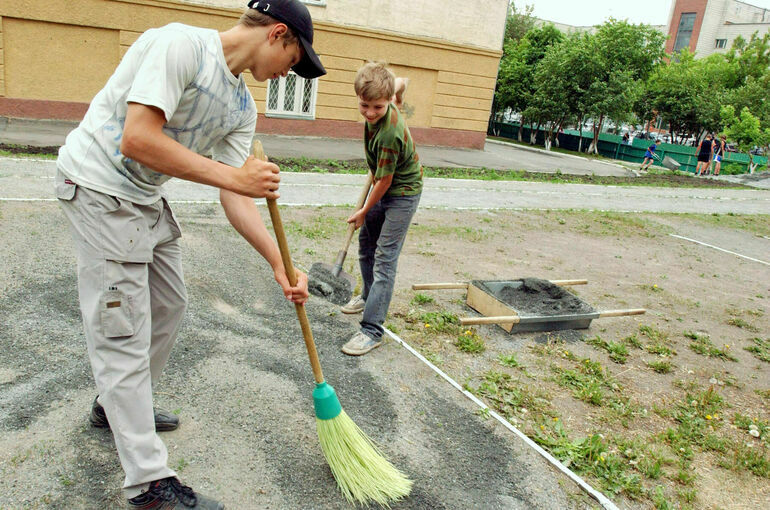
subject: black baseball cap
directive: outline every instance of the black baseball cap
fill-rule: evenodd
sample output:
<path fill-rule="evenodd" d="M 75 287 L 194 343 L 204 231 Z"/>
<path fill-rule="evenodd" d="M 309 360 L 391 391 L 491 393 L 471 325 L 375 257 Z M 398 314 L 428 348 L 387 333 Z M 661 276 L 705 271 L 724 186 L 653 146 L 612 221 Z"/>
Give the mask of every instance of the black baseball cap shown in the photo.
<path fill-rule="evenodd" d="M 299 63 L 291 68 L 298 75 L 304 78 L 312 79 L 327 74 L 318 56 L 312 48 L 313 38 L 313 26 L 311 17 L 307 7 L 298 0 L 250 0 L 247 5 L 250 8 L 272 17 L 290 27 L 296 34 L 304 50 L 304 54 Z"/>

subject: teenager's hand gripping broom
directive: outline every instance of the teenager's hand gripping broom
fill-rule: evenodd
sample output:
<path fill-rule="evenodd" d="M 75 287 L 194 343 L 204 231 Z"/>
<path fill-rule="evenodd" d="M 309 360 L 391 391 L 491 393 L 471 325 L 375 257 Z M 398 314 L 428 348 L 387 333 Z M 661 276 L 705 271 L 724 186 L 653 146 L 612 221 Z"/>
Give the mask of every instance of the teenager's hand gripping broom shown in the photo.
<path fill-rule="evenodd" d="M 318 435 L 323 452 L 341 491 L 348 501 L 365 504 L 375 502 L 385 506 L 408 495 L 413 483 L 387 460 L 372 441 L 344 412 L 333 388 L 325 382 L 306 312 L 303 304 L 295 304 L 295 308 L 302 331 L 316 383 L 313 395 Z M 295 287 L 297 280 L 276 200 L 266 199 L 276 239 L 290 284 Z M 256 140 L 253 149 L 255 158 L 266 160 L 261 143 Z"/>

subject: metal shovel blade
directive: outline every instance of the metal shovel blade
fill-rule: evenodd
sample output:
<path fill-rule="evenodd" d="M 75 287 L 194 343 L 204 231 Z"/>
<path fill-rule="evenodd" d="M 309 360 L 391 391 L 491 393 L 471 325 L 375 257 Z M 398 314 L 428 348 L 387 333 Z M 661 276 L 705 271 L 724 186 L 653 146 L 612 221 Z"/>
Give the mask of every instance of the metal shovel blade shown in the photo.
<path fill-rule="evenodd" d="M 351 275 L 343 271 L 339 272 L 338 276 L 334 276 L 335 270 L 335 266 L 331 264 L 322 262 L 317 262 L 312 265 L 308 275 L 308 289 L 311 294 L 321 297 L 335 304 L 342 305 L 346 303 L 352 298 L 352 294 L 356 284 L 356 279 Z"/>

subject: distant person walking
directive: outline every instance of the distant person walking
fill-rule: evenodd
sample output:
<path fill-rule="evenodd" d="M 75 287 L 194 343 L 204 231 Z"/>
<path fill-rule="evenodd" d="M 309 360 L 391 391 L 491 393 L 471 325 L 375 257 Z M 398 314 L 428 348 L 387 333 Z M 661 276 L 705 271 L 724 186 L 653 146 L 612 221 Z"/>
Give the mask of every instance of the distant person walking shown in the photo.
<path fill-rule="evenodd" d="M 646 171 L 652 163 L 655 157 L 655 152 L 657 148 L 657 144 L 661 141 L 656 138 L 648 148 L 645 154 L 643 162 L 640 167 L 640 171 Z"/>
<path fill-rule="evenodd" d="M 704 140 L 699 143 L 697 150 L 697 155 L 696 176 L 702 176 L 708 172 L 713 150 L 712 134 L 707 134 Z"/>
<path fill-rule="evenodd" d="M 720 174 L 721 164 L 724 153 L 726 143 L 726 139 L 725 135 L 721 135 L 719 141 L 715 138 L 713 143 L 714 151 L 713 149 L 714 175 L 717 176 Z"/>

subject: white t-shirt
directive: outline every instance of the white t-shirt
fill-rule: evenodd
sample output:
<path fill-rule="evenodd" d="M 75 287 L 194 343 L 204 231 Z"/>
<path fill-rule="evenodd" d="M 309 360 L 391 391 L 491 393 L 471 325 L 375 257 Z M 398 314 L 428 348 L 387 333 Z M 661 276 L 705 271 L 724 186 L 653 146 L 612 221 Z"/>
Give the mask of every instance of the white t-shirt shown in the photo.
<path fill-rule="evenodd" d="M 235 167 L 241 167 L 248 156 L 256 125 L 257 111 L 255 104 L 242 76 L 235 77 L 227 67 L 218 31 L 174 23 L 161 28 L 147 30 L 130 48 L 105 86 L 94 98 L 82 122 L 67 136 L 65 144 L 59 151 L 58 166 L 65 175 L 79 185 L 140 204 L 150 204 L 161 198 L 161 185 L 170 178 L 124 156 L 119 150 L 128 103 L 133 102 L 156 107 L 164 111 L 166 122 L 163 132 L 192 151 Z"/>

